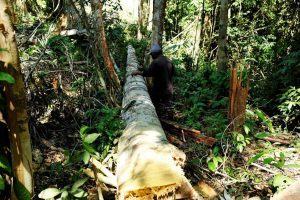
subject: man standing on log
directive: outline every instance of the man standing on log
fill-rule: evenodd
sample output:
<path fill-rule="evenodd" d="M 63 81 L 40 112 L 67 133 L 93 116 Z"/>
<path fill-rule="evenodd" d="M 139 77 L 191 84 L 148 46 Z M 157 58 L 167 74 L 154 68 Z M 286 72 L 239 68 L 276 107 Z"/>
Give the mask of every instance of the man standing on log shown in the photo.
<path fill-rule="evenodd" d="M 143 72 L 138 70 L 133 72 L 132 73 L 133 77 L 135 75 L 141 75 L 145 77 L 153 77 L 153 85 L 150 89 L 150 96 L 152 101 L 157 109 L 159 104 L 163 104 L 163 106 L 168 106 L 173 95 L 173 85 L 172 81 L 174 73 L 174 67 L 170 60 L 166 57 L 163 55 L 161 47 L 157 44 L 154 44 L 151 49 L 150 52 L 150 56 L 151 54 L 153 60 L 148 69 L 144 70 Z"/>

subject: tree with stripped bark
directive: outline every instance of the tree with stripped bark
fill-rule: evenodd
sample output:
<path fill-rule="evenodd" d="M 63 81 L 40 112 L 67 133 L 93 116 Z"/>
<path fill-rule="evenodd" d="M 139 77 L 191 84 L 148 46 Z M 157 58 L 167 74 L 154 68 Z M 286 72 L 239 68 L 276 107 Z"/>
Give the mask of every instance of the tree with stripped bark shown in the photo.
<path fill-rule="evenodd" d="M 8 119 L 7 121 L 9 130 L 10 150 L 11 150 L 13 178 L 13 187 L 11 199 L 16 199 L 21 197 L 17 197 L 20 188 L 26 188 L 26 192 L 22 194 L 22 198 L 24 198 L 33 194 L 32 160 L 31 143 L 28 125 L 28 117 L 26 109 L 27 103 L 23 77 L 21 72 L 20 63 L 15 34 L 12 23 L 10 19 L 10 14 L 9 5 L 7 0 L 0 0 L 0 48 L 5 50 L 0 51 L 0 61 L 1 63 L 0 70 L 9 74 L 15 79 L 15 83 L 11 85 L 7 84 L 4 85 L 4 90 L 7 104 L 6 108 L 8 113 Z"/>

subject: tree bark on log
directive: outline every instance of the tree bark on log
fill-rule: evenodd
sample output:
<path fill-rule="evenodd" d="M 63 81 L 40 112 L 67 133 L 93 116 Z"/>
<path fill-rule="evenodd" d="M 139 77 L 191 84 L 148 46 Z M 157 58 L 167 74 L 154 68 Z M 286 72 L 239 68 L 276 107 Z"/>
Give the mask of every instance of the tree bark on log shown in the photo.
<path fill-rule="evenodd" d="M 7 104 L 9 136 L 14 180 L 13 184 L 16 185 L 16 180 L 24 186 L 32 196 L 33 191 L 32 160 L 31 144 L 28 125 L 28 116 L 26 110 L 26 97 L 23 78 L 21 71 L 18 51 L 15 34 L 10 18 L 9 6 L 7 0 L 0 0 L 0 48 L 2 49 L 0 52 L 0 71 L 4 71 L 14 77 L 15 83 L 11 85 L 8 84 L 4 84 L 4 90 Z M 16 195 L 12 192 L 11 199 L 17 199 Z"/>
<path fill-rule="evenodd" d="M 119 200 L 129 200 L 133 199 L 137 200 L 148 199 L 178 199 L 184 197 L 188 199 L 200 199 L 185 176 L 180 166 L 185 159 L 185 154 L 174 146 L 169 144 L 162 128 L 154 107 L 149 96 L 145 82 L 142 76 L 131 76 L 131 72 L 138 69 L 138 64 L 133 47 L 129 45 L 128 49 L 127 66 L 126 83 L 124 87 L 124 92 L 122 116 L 127 125 L 122 135 L 119 140 L 118 149 L 117 167 L 116 170 L 118 190 L 117 196 Z"/>

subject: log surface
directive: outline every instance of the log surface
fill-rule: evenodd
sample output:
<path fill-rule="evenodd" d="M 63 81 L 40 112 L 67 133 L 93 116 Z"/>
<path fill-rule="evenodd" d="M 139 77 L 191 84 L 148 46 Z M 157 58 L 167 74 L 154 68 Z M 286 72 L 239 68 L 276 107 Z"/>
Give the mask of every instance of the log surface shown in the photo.
<path fill-rule="evenodd" d="M 199 197 L 193 190 L 190 184 L 184 175 L 183 171 L 179 165 L 185 160 L 185 154 L 174 146 L 168 143 L 166 136 L 162 128 L 154 107 L 149 96 L 143 76 L 131 76 L 131 72 L 138 69 L 138 64 L 133 47 L 129 46 L 128 51 L 126 75 L 126 82 L 124 88 L 124 96 L 122 106 L 122 118 L 126 123 L 126 127 L 122 135 L 119 140 L 118 147 L 118 152 L 116 173 L 117 177 L 118 193 L 117 195 L 119 200 L 128 199 L 177 199 L 175 195 L 185 196 L 189 199 L 199 199 Z"/>

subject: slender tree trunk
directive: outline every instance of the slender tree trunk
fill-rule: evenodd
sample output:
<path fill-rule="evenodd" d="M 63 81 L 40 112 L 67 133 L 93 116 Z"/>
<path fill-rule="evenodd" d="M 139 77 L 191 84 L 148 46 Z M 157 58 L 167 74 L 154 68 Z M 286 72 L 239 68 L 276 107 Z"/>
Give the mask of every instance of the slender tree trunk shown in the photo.
<path fill-rule="evenodd" d="M 6 84 L 4 88 L 7 104 L 9 133 L 13 172 L 14 176 L 29 192 L 32 196 L 33 190 L 32 165 L 32 159 L 31 144 L 28 125 L 28 116 L 26 110 L 26 97 L 23 78 L 20 67 L 20 64 L 15 34 L 10 18 L 8 10 L 9 9 L 7 0 L 0 0 L 0 47 L 7 51 L 0 51 L 0 60 L 3 66 L 0 66 L 1 70 L 5 71 L 14 77 L 15 83 L 11 85 Z M 16 199 L 16 197 L 12 191 L 12 199 Z"/>
<path fill-rule="evenodd" d="M 152 37 L 151 44 L 155 44 L 156 43 L 160 45 L 162 45 L 163 33 L 163 29 L 165 13 L 166 4 L 166 0 L 153 0 L 153 10 L 152 29 Z"/>
<path fill-rule="evenodd" d="M 205 0 L 203 0 L 202 3 L 201 9 L 200 12 L 201 14 L 199 23 L 201 23 L 196 26 L 198 26 L 196 34 L 195 49 L 194 57 L 195 61 L 195 65 L 198 66 L 199 57 L 200 55 L 200 51 L 201 43 L 203 39 L 204 22 L 205 14 Z"/>
<path fill-rule="evenodd" d="M 144 19 L 143 16 L 144 18 L 143 12 L 144 8 L 143 10 L 144 5 L 142 4 L 144 4 L 144 0 L 139 0 L 138 13 L 138 30 L 137 37 L 139 40 L 142 39 L 143 36 L 142 31 L 144 25 L 143 24 Z"/>
<path fill-rule="evenodd" d="M 133 199 L 140 200 L 147 199 L 151 200 L 158 199 L 200 199 L 199 195 L 195 192 L 191 185 L 185 177 L 181 168 L 185 160 L 185 154 L 174 146 L 168 143 L 168 142 L 149 96 L 145 82 L 142 76 L 131 76 L 132 71 L 137 70 L 138 65 L 134 50 L 130 45 L 128 48 L 126 83 L 124 87 L 123 109 L 122 116 L 127 125 L 122 135 L 119 140 L 118 147 L 118 153 L 116 173 L 117 179 L 118 191 L 117 195 L 119 200 L 126 200 Z"/>
<path fill-rule="evenodd" d="M 98 3 L 98 18 L 100 37 L 101 41 L 102 51 L 101 49 L 102 56 L 104 60 L 105 65 L 110 78 L 114 85 L 116 90 L 120 92 L 121 86 L 117 73 L 115 71 L 113 62 L 110 56 L 109 50 L 106 39 L 104 26 L 103 15 L 103 7 L 102 0 L 99 0 Z"/>
<path fill-rule="evenodd" d="M 227 42 L 227 35 L 228 17 L 228 0 L 220 0 L 221 2 L 220 9 L 220 13 L 219 32 L 218 46 L 217 59 L 217 67 L 219 71 L 223 71 L 227 70 L 228 66 L 227 68 L 228 61 L 226 48 Z"/>

